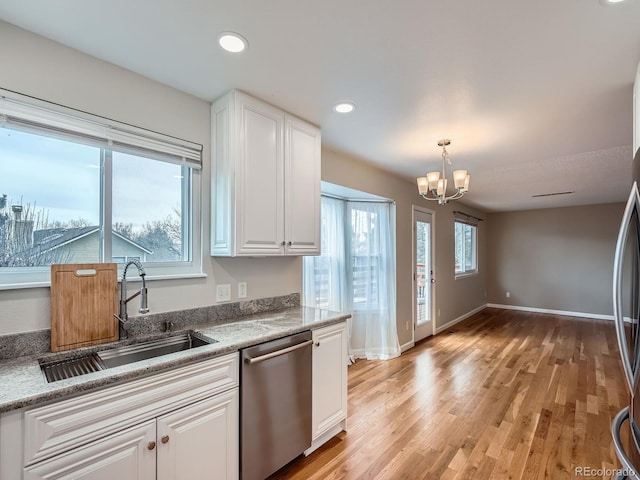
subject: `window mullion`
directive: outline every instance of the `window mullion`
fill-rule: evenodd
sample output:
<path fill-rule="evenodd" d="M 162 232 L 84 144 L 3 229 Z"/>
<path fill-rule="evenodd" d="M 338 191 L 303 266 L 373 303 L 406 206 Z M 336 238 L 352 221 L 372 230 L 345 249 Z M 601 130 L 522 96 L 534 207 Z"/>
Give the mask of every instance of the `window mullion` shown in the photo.
<path fill-rule="evenodd" d="M 468 238 L 470 230 L 465 224 L 463 227 L 463 272 L 467 273 L 469 269 L 469 265 L 467 263 L 467 252 Z"/>
<path fill-rule="evenodd" d="M 353 230 L 352 215 L 352 211 L 347 202 L 343 202 L 343 212 L 344 237 L 343 239 L 345 251 L 345 257 L 346 287 L 348 292 L 346 301 L 348 310 L 354 309 L 354 258 L 352 248 L 352 236 Z"/>
<path fill-rule="evenodd" d="M 192 191 L 192 176 L 189 170 L 186 166 L 182 166 L 181 171 L 182 180 L 181 185 L 181 208 L 180 212 L 181 218 L 181 225 L 182 229 L 181 234 L 182 239 L 181 244 L 181 253 L 183 261 L 191 261 L 193 257 L 189 247 L 193 244 L 191 238 L 193 212 L 190 192 Z"/>
<path fill-rule="evenodd" d="M 100 228 L 100 262 L 111 262 L 112 258 L 112 192 L 113 168 L 112 155 L 112 151 L 107 149 L 101 149 L 101 183 L 100 206 L 101 211 L 100 220 L 101 223 Z"/>

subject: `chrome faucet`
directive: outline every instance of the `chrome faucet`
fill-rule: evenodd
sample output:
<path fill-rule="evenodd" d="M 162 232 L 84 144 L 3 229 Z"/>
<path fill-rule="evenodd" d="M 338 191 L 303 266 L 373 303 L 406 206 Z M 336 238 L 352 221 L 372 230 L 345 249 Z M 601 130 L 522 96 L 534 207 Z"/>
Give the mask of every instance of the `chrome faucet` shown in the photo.
<path fill-rule="evenodd" d="M 148 313 L 149 309 L 147 305 L 147 291 L 145 279 L 146 273 L 141 263 L 137 260 L 130 260 L 125 264 L 121 280 L 119 307 L 119 315 L 113 315 L 119 320 L 120 333 L 126 333 L 128 327 L 127 320 L 128 322 L 127 303 L 139 295 L 141 296 L 141 303 L 138 312 L 142 314 Z M 142 287 L 128 298 L 127 297 L 127 285 L 126 276 L 128 268 L 132 265 L 135 266 L 142 281 Z"/>

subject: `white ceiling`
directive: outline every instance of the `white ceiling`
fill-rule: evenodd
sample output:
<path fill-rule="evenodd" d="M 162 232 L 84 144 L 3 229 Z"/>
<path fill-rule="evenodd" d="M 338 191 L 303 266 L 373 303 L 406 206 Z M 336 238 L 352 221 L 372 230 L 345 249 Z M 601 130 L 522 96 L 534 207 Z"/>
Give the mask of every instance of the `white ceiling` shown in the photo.
<path fill-rule="evenodd" d="M 640 55 L 640 0 L 604 7 L 599 0 L 397 0 L 327 0 L 312 2 L 296 0 L 56 0 L 0 0 L 0 19 L 210 101 L 237 87 L 321 126 L 324 145 L 346 152 L 412 179 L 440 166 L 439 138 L 452 138 L 449 150 L 455 168 L 467 168 L 471 174 L 471 188 L 464 202 L 493 211 L 624 201 L 630 183 L 632 148 L 632 87 Z M 216 45 L 221 31 L 237 31 L 247 38 L 251 47 L 241 55 L 228 54 Z M 356 103 L 356 111 L 342 116 L 332 111 L 333 104 L 345 100 Z M 571 195 L 535 198 L 530 195 L 573 190 Z"/>

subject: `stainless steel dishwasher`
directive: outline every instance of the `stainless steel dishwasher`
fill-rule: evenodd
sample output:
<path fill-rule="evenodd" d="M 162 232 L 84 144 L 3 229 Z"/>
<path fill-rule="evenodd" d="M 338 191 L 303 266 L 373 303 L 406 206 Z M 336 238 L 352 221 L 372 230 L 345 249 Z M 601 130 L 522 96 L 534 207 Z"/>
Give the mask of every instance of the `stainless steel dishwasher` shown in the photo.
<path fill-rule="evenodd" d="M 246 348 L 241 350 L 241 400 L 240 471 L 242 480 L 263 480 L 298 456 L 311 445 L 312 369 L 312 338 L 310 330 Z"/>

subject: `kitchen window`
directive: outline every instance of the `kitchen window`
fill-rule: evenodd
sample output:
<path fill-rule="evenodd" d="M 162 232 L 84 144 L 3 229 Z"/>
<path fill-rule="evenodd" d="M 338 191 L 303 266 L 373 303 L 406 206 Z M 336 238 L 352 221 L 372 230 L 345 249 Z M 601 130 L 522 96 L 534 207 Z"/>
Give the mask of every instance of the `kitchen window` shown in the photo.
<path fill-rule="evenodd" d="M 459 221 L 454 221 L 455 235 L 455 275 L 460 276 L 475 273 L 477 272 L 477 225 L 472 224 Z"/>
<path fill-rule="evenodd" d="M 27 103 L 20 99 L 1 97 L 0 102 L 0 289 L 49 285 L 50 265 L 56 263 L 80 263 L 113 262 L 122 264 L 129 259 L 138 259 L 144 264 L 148 278 L 201 275 L 200 222 L 200 186 L 201 146 L 184 141 L 60 107 L 50 108 L 45 102 Z"/>
<path fill-rule="evenodd" d="M 400 351 L 397 338 L 396 324 L 395 217 L 395 205 L 388 201 L 352 201 L 323 196 L 321 200 L 321 255 L 303 257 L 303 305 L 308 306 L 349 312 L 353 315 L 349 323 L 349 351 L 352 358 L 386 359 L 399 355 Z"/>

